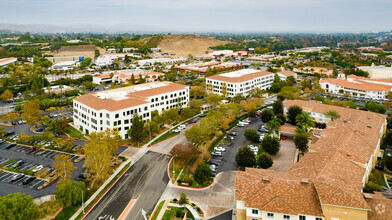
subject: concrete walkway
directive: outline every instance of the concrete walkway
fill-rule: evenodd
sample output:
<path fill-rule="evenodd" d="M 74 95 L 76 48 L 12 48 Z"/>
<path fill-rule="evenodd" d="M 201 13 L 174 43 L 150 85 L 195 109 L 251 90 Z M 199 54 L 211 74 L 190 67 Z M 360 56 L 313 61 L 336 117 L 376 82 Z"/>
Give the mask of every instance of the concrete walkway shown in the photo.
<path fill-rule="evenodd" d="M 162 218 L 164 214 L 167 209 L 169 202 L 169 200 L 165 200 L 165 201 L 159 213 L 158 214 L 158 215 L 156 219 L 158 220 L 162 219 Z"/>
<path fill-rule="evenodd" d="M 175 198 L 180 198 L 181 194 L 182 193 L 186 194 L 190 201 L 191 201 L 200 207 L 204 213 L 204 217 L 211 217 L 234 208 L 234 201 L 235 183 L 236 171 L 226 171 L 218 174 L 215 179 L 213 184 L 207 188 L 201 189 L 195 189 L 184 187 L 177 186 L 169 182 L 166 189 L 162 195 L 159 201 L 168 200 Z"/>

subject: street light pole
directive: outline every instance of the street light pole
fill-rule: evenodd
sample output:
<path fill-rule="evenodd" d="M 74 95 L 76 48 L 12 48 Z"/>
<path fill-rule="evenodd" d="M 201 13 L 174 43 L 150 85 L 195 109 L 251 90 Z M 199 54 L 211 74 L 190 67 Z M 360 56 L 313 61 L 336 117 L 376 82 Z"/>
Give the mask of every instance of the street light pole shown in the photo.
<path fill-rule="evenodd" d="M 85 214 L 84 208 L 84 204 L 83 193 L 83 189 L 82 191 L 82 202 L 83 214 Z"/>

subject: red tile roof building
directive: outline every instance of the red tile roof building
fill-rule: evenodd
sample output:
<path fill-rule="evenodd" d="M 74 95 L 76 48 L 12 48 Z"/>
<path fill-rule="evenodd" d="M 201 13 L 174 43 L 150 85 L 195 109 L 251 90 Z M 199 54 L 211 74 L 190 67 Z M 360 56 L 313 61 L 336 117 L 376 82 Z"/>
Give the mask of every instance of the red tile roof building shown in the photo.
<path fill-rule="evenodd" d="M 270 170 L 254 169 L 248 169 L 244 172 L 239 171 L 236 180 L 237 219 L 267 219 L 272 216 L 278 219 L 311 219 L 315 220 L 328 219 L 389 219 L 387 218 L 380 218 L 380 214 L 375 211 L 378 201 L 387 208 L 382 211 L 390 217 L 391 201 L 386 199 L 382 195 L 376 194 L 372 200 L 362 194 L 362 189 L 376 163 L 382 137 L 386 130 L 386 116 L 381 114 L 322 104 L 316 101 L 284 100 L 284 111 L 287 115 L 288 108 L 295 105 L 299 106 L 313 117 L 315 121 L 327 123 L 327 128 L 322 130 L 314 130 L 315 138 L 310 145 L 309 150 L 298 163 L 294 164 L 287 173 Z M 324 113 L 331 110 L 337 111 L 340 116 L 337 120 L 330 121 Z"/>
<path fill-rule="evenodd" d="M 189 101 L 189 87 L 184 85 L 170 82 L 153 82 L 143 84 L 115 89 L 91 93 L 77 97 L 73 102 L 74 112 L 74 125 L 85 133 L 90 133 L 96 131 L 102 131 L 108 129 L 118 128 L 122 138 L 128 138 L 126 133 L 132 123 L 131 121 L 134 114 L 138 114 L 142 116 L 143 120 L 151 119 L 151 112 L 156 110 L 160 113 L 164 110 L 178 107 L 182 108 L 187 106 Z"/>

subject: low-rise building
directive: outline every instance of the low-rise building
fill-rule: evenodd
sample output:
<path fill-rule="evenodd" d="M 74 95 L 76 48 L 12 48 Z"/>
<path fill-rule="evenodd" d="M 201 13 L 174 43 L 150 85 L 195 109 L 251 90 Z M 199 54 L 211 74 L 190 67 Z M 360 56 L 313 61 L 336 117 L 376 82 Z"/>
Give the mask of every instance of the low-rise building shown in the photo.
<path fill-rule="evenodd" d="M 17 58 L 13 57 L 9 57 L 11 58 L 6 58 L 0 59 L 0 67 L 5 67 L 9 64 L 13 64 L 13 63 L 17 62 Z"/>
<path fill-rule="evenodd" d="M 375 207 L 378 201 L 388 204 L 378 194 L 376 198 L 371 199 L 361 191 L 375 166 L 380 150 L 380 144 L 387 127 L 385 115 L 370 112 L 323 104 L 316 101 L 284 100 L 284 112 L 287 116 L 288 108 L 295 105 L 300 107 L 318 122 L 327 123 L 327 129 L 317 130 L 310 131 L 314 134 L 307 153 L 285 173 L 269 170 L 247 168 L 245 172 L 239 171 L 236 178 L 236 207 L 238 220 L 268 219 L 323 220 L 352 219 L 360 220 L 375 219 L 380 216 Z M 332 110 L 337 112 L 341 117 L 332 121 L 324 114 Z"/>
<path fill-rule="evenodd" d="M 208 69 L 212 69 L 214 68 L 218 71 L 222 71 L 232 69 L 230 70 L 240 69 L 242 68 L 242 64 L 235 63 L 229 62 L 209 62 L 205 63 L 199 64 L 194 64 L 186 65 L 186 64 L 178 66 L 176 66 L 173 68 L 180 71 L 191 72 L 196 72 L 201 74 L 205 74 L 208 70 Z"/>
<path fill-rule="evenodd" d="M 383 80 L 371 79 L 354 75 L 350 75 L 346 77 L 342 74 L 339 74 L 339 77 L 336 79 L 324 79 L 319 81 L 320 85 L 326 92 L 336 94 L 347 94 L 354 97 L 365 98 L 370 99 L 381 100 L 385 100 L 388 92 L 392 91 L 392 80 Z"/>
<path fill-rule="evenodd" d="M 245 96 L 249 96 L 249 91 L 255 88 L 265 89 L 265 90 L 270 88 L 274 79 L 274 73 L 252 69 L 243 69 L 235 71 L 221 74 L 212 76 L 206 78 L 206 88 L 207 92 L 217 93 L 226 97 L 233 97 L 240 93 Z"/>
<path fill-rule="evenodd" d="M 291 76 L 294 77 L 295 80 L 297 80 L 297 74 L 295 72 L 287 70 L 283 71 L 277 73 L 281 80 L 286 81 L 287 77 Z"/>
<path fill-rule="evenodd" d="M 77 66 L 79 66 L 80 63 L 79 63 L 75 61 L 64 61 L 56 63 L 50 68 L 58 70 L 67 70 L 72 69 Z"/>
<path fill-rule="evenodd" d="M 358 68 L 369 73 L 369 78 L 376 79 L 387 79 L 392 80 L 392 67 L 380 66 L 376 66 L 373 64 L 370 66 L 359 66 Z"/>
<path fill-rule="evenodd" d="M 328 70 L 327 68 L 321 67 L 316 67 L 306 66 L 308 67 L 294 68 L 293 71 L 295 72 L 309 74 L 316 74 L 316 73 L 321 75 L 324 74 L 328 76 L 332 76 L 333 74 L 333 70 Z"/>
<path fill-rule="evenodd" d="M 78 97 L 73 100 L 74 122 L 74 126 L 84 133 L 88 134 L 92 132 L 105 131 L 103 130 L 118 128 L 121 138 L 128 138 L 127 130 L 132 126 L 132 118 L 134 114 L 140 115 L 145 121 L 151 118 L 151 112 L 156 110 L 160 113 L 164 110 L 175 108 L 182 108 L 187 106 L 189 101 L 189 87 L 184 85 L 170 82 L 153 82 L 132 86 L 86 94 Z"/>
<path fill-rule="evenodd" d="M 157 58 L 151 59 L 139 60 L 137 61 L 140 66 L 150 66 L 155 64 L 156 63 L 160 63 L 165 65 L 168 64 L 175 64 L 180 62 L 184 62 L 188 59 L 181 57 L 179 58 Z"/>
<path fill-rule="evenodd" d="M 84 60 L 84 56 L 62 56 L 58 57 L 46 57 L 44 58 L 50 61 L 54 64 L 61 62 L 69 61 L 82 62 Z"/>
<path fill-rule="evenodd" d="M 141 75 L 147 82 L 157 81 L 158 77 L 164 75 L 164 73 L 161 73 L 148 70 L 140 69 L 129 69 L 127 70 L 105 72 L 105 74 L 97 75 L 93 76 L 93 83 L 97 84 L 106 83 L 116 82 L 118 83 L 122 82 L 123 83 L 127 83 L 132 80 L 132 76 L 133 74 L 136 81 L 137 81 Z"/>

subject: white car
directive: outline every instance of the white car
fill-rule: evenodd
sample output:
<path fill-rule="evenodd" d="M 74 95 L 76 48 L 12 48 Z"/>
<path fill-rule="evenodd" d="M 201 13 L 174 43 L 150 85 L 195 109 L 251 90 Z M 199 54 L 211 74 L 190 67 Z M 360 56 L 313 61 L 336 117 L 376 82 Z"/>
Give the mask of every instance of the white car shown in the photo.
<path fill-rule="evenodd" d="M 248 119 L 244 119 L 246 120 L 242 120 L 242 122 L 246 123 L 250 123 L 251 121 Z"/>
<path fill-rule="evenodd" d="M 216 166 L 214 164 L 210 164 L 212 165 L 209 165 L 211 170 L 214 172 L 216 171 Z"/>
<path fill-rule="evenodd" d="M 180 130 L 186 129 L 186 126 L 184 125 L 179 125 L 178 128 Z"/>
<path fill-rule="evenodd" d="M 241 122 L 236 125 L 239 127 L 244 127 L 246 125 Z"/>
<path fill-rule="evenodd" d="M 214 150 L 217 151 L 221 151 L 225 152 L 227 150 L 225 148 L 221 147 L 215 147 Z"/>
<path fill-rule="evenodd" d="M 175 129 L 173 129 L 172 132 L 175 133 L 179 133 L 181 131 L 177 128 Z"/>
<path fill-rule="evenodd" d="M 251 123 L 249 122 L 248 122 L 244 120 L 239 122 L 245 125 L 249 125 Z"/>
<path fill-rule="evenodd" d="M 35 167 L 35 169 L 33 169 L 33 172 L 37 172 L 43 169 L 43 165 L 38 165 L 40 166 Z"/>

